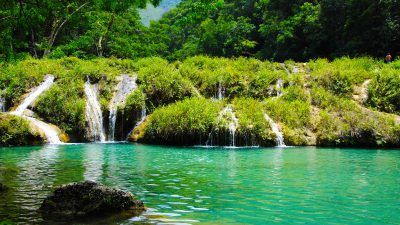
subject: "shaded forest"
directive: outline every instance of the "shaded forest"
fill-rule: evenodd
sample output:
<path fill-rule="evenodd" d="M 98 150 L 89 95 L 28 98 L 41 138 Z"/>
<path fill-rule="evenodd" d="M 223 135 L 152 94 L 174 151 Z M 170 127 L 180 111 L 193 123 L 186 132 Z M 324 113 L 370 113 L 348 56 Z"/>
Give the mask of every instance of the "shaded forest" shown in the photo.
<path fill-rule="evenodd" d="M 75 56 L 81 58 L 111 57 L 135 59 L 143 57 L 156 56 L 165 58 L 171 61 L 184 59 L 199 54 L 203 55 L 227 57 L 249 56 L 261 59 L 280 61 L 290 59 L 301 61 L 316 58 L 333 58 L 343 56 L 365 56 L 382 57 L 390 51 L 394 56 L 400 54 L 400 0 L 315 0 L 311 1 L 295 0 L 184 0 L 176 8 L 165 14 L 161 20 L 152 22 L 149 28 L 141 24 L 138 9 L 143 8 L 149 3 L 156 6 L 160 4 L 160 0 L 126 0 L 117 2 L 109 0 L 69 0 L 63 1 L 41 0 L 9 0 L 0 5 L 0 57 L 4 60 L 12 60 L 24 58 L 28 55 L 38 58 L 46 57 L 59 58 L 66 56 Z"/>

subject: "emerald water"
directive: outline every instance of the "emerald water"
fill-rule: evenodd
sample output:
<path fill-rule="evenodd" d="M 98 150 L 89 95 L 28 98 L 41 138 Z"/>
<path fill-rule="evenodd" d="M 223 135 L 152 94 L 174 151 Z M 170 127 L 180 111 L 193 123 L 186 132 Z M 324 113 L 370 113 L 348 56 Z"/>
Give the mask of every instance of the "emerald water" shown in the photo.
<path fill-rule="evenodd" d="M 130 191 L 143 200 L 149 209 L 143 216 L 131 218 L 122 216 L 103 218 L 92 218 L 78 223 L 99 224 L 135 224 L 139 223 L 198 224 L 400 224 L 400 150 L 334 149 L 304 147 L 300 148 L 221 149 L 183 148 L 122 144 L 81 144 L 52 146 L 12 148 L 0 148 L 0 181 L 11 188 L 8 192 L 0 194 L 0 221 L 5 220 L 17 223 L 46 223 L 36 211 L 42 200 L 46 196 L 58 185 L 85 180 L 94 180 L 110 186 Z M 58 217 L 58 223 L 71 223 Z"/>

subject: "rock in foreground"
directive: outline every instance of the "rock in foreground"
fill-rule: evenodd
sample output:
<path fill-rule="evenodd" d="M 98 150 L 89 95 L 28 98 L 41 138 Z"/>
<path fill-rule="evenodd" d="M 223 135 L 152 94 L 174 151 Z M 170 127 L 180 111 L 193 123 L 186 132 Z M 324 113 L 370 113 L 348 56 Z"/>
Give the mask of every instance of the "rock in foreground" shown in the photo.
<path fill-rule="evenodd" d="M 43 202 L 40 208 L 41 212 L 46 215 L 57 215 L 73 217 L 82 217 L 90 215 L 95 215 L 109 213 L 116 213 L 125 210 L 132 210 L 137 213 L 144 210 L 144 206 L 142 201 L 135 200 L 133 195 L 129 192 L 125 192 L 117 189 L 109 188 L 97 183 L 89 181 L 64 185 L 56 189 L 52 195 L 47 197 Z"/>

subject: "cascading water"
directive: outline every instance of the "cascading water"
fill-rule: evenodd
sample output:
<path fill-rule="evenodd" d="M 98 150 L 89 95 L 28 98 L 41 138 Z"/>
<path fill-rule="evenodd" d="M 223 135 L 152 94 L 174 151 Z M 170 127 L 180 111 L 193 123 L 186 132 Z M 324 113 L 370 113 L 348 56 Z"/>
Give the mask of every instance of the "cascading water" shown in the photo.
<path fill-rule="evenodd" d="M 135 127 L 137 127 L 141 124 L 143 123 L 147 116 L 146 109 L 146 105 L 144 104 L 142 105 L 141 116 L 141 120 L 136 123 Z"/>
<path fill-rule="evenodd" d="M 5 112 L 6 111 L 5 106 L 5 100 L 2 96 L 0 91 L 0 112 Z"/>
<path fill-rule="evenodd" d="M 109 110 L 109 128 L 108 141 L 114 141 L 116 123 L 118 106 L 120 106 L 124 104 L 127 97 L 132 92 L 137 89 L 136 81 L 136 77 L 131 77 L 128 75 L 123 75 L 118 79 L 122 79 L 121 80 L 117 86 L 117 91 L 115 92 L 113 97 L 110 103 Z"/>
<path fill-rule="evenodd" d="M 229 132 L 228 145 L 228 146 L 233 147 L 235 146 L 235 137 L 237 128 L 239 125 L 239 121 L 236 117 L 235 113 L 232 107 L 231 106 L 227 106 L 221 111 L 219 115 L 217 124 L 219 124 L 223 123 L 223 125 L 227 126 Z M 213 130 L 209 135 L 209 139 L 208 139 L 206 144 L 209 146 L 213 146 L 213 141 L 214 139 L 213 134 Z"/>
<path fill-rule="evenodd" d="M 13 113 L 15 115 L 22 115 L 25 109 L 27 109 L 29 105 L 33 103 L 36 99 L 39 96 L 45 91 L 51 87 L 51 86 L 54 82 L 54 76 L 50 75 L 47 75 L 45 78 L 44 82 L 39 85 L 36 89 L 32 90 L 29 94 L 24 100 L 17 108 Z"/>
<path fill-rule="evenodd" d="M 135 130 L 135 128 L 139 127 L 145 120 L 147 117 L 146 109 L 146 105 L 144 103 L 142 106 L 141 115 L 141 119 L 136 123 L 134 127 L 129 133 L 127 136 L 127 139 L 129 139 L 129 138 L 134 130 Z"/>
<path fill-rule="evenodd" d="M 282 91 L 284 83 L 284 82 L 283 80 L 279 78 L 276 82 L 276 87 L 277 97 L 281 97 L 283 95 Z"/>
<path fill-rule="evenodd" d="M 59 133 L 57 130 L 48 124 L 44 122 L 34 118 L 23 115 L 24 112 L 30 104 L 31 104 L 45 91 L 51 87 L 51 86 L 54 82 L 54 76 L 48 74 L 45 78 L 44 82 L 40 84 L 37 88 L 30 92 L 26 98 L 23 101 L 17 108 L 15 111 L 10 112 L 10 114 L 20 116 L 29 121 L 43 132 L 46 137 L 47 141 L 51 144 L 59 144 L 63 143 L 60 140 L 58 135 Z"/>
<path fill-rule="evenodd" d="M 216 96 L 218 100 L 223 100 L 225 93 L 225 89 L 222 85 L 221 82 L 219 82 L 217 96 Z"/>
<path fill-rule="evenodd" d="M 97 84 L 91 85 L 89 78 L 85 84 L 86 106 L 85 116 L 88 123 L 88 129 L 90 137 L 89 137 L 92 141 L 96 141 L 105 142 L 105 137 L 103 123 L 103 118 L 101 109 L 100 104 L 97 98 L 98 86 Z"/>
<path fill-rule="evenodd" d="M 26 119 L 30 121 L 37 127 L 41 130 L 42 130 L 47 140 L 50 144 L 62 144 L 62 143 L 58 136 L 59 132 L 48 124 L 36 119 L 31 117 L 23 116 Z"/>
<path fill-rule="evenodd" d="M 278 126 L 267 114 L 264 114 L 264 116 L 266 120 L 270 125 L 272 130 L 275 134 L 276 136 L 276 140 L 275 140 L 278 147 L 285 147 L 284 139 L 283 135 Z"/>
<path fill-rule="evenodd" d="M 238 126 L 238 119 L 237 119 L 233 110 L 231 107 L 228 107 L 226 108 L 227 112 L 231 115 L 230 119 L 231 118 L 229 125 L 230 139 L 230 146 L 235 146 L 235 137 L 236 129 Z"/>

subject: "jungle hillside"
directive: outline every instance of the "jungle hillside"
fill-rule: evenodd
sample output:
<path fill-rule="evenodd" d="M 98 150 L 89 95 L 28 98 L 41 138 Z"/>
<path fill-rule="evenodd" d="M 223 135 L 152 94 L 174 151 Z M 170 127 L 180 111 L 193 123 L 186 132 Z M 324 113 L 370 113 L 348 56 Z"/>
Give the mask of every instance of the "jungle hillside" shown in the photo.
<path fill-rule="evenodd" d="M 398 12 L 400 1 L 394 0 L 335 1 L 331 0 L 310 1 L 260 0 L 233 1 L 213 0 L 154 1 L 138 0 L 109 1 L 105 0 L 78 0 L 58 1 L 12 0 L 0 5 L 0 112 L 0 145 L 27 145 L 48 142 L 84 142 L 127 141 L 162 145 L 249 146 L 304 145 L 335 146 L 400 147 L 400 63 L 395 57 L 400 54 L 400 16 Z M 383 59 L 390 52 L 394 62 L 384 64 Z M 160 18 L 156 21 L 148 18 Z"/>
<path fill-rule="evenodd" d="M 224 57 L 253 57 L 261 60 L 282 61 L 290 59 L 304 62 L 310 59 L 323 58 L 332 59 L 343 56 L 357 57 L 361 56 L 384 57 L 389 51 L 394 55 L 400 55 L 400 16 L 399 12 L 400 0 L 359 0 L 355 1 L 339 0 L 210 0 L 184 0 L 180 2 L 176 0 L 124 0 L 120 1 L 100 0 L 68 0 L 64 1 L 42 0 L 11 0 L 3 2 L 0 6 L 0 57 L 4 60 L 22 59 L 28 55 L 37 58 L 61 58 L 67 56 L 73 56 L 85 59 L 100 57 L 113 57 L 134 59 L 157 56 L 171 61 L 182 60 L 190 56 L 201 55 Z M 152 21 L 149 27 L 144 26 L 139 15 L 148 4 L 158 6 L 158 10 L 149 11 L 141 17 L 158 17 L 178 3 L 177 7 L 164 14 L 160 21 Z"/>

